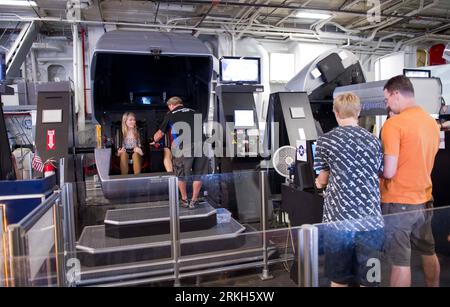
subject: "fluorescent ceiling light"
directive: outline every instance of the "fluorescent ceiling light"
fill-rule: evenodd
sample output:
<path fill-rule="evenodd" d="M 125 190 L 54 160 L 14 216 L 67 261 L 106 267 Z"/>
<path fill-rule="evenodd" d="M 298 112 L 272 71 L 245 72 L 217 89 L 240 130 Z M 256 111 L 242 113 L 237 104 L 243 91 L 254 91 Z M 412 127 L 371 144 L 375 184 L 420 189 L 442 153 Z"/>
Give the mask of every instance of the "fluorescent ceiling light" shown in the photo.
<path fill-rule="evenodd" d="M 37 6 L 36 2 L 35 1 L 17 0 L 0 0 L 0 6 Z"/>
<path fill-rule="evenodd" d="M 328 14 L 316 13 L 301 11 L 299 11 L 296 15 L 296 17 L 300 18 L 315 19 L 326 19 L 331 17 L 332 16 Z"/>

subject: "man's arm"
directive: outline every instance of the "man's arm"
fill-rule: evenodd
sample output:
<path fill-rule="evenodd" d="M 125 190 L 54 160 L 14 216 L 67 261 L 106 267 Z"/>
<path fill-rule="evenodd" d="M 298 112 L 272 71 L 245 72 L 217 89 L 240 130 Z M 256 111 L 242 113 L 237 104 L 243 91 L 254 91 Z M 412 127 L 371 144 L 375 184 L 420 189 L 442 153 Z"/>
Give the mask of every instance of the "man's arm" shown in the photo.
<path fill-rule="evenodd" d="M 383 177 L 387 179 L 392 179 L 396 174 L 398 166 L 398 160 L 400 153 L 401 133 L 401 129 L 399 125 L 393 123 L 394 118 L 387 121 L 383 127 L 381 133 L 381 138 L 383 146 L 384 158 Z"/>
<path fill-rule="evenodd" d="M 157 143 L 158 142 L 164 137 L 165 133 L 160 130 L 159 130 L 154 134 L 153 139 L 153 143 Z"/>
<path fill-rule="evenodd" d="M 396 174 L 398 163 L 398 158 L 397 156 L 389 155 L 385 155 L 384 158 L 384 164 L 383 177 L 387 179 L 392 179 Z"/>
<path fill-rule="evenodd" d="M 316 185 L 317 188 L 320 189 L 324 188 L 328 183 L 329 175 L 329 171 L 321 170 L 318 177 L 317 177 L 315 181 Z"/>

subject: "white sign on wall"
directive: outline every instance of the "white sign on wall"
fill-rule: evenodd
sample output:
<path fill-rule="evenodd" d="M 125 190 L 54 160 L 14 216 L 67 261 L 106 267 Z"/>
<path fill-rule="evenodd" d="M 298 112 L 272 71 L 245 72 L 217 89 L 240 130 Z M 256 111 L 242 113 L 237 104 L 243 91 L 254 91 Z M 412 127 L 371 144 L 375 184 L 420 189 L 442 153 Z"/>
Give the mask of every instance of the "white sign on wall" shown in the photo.
<path fill-rule="evenodd" d="M 290 53 L 270 53 L 270 82 L 274 82 L 285 83 L 292 79 L 295 73 L 295 55 Z"/>

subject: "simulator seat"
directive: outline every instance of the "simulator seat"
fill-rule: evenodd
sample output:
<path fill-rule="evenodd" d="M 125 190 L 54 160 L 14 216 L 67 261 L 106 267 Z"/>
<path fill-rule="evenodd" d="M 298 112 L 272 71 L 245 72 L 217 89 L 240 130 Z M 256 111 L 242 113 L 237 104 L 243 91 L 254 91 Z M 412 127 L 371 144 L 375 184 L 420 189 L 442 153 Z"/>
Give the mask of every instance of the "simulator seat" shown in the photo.
<path fill-rule="evenodd" d="M 141 143 L 141 148 L 144 154 L 142 157 L 141 173 L 163 172 L 165 171 L 163 163 L 163 148 L 156 148 L 150 145 L 150 137 L 148 133 L 147 124 L 145 120 L 143 121 L 137 121 L 137 125 Z M 117 151 L 121 146 L 123 139 L 121 128 L 121 121 L 111 123 L 111 137 L 113 141 L 112 147 L 112 151 L 110 175 L 120 175 L 120 159 L 117 155 Z M 133 174 L 132 160 L 131 157 L 132 153 L 129 153 L 129 174 Z"/>
<path fill-rule="evenodd" d="M 123 140 L 121 123 L 122 122 L 118 121 L 111 124 L 111 138 L 113 141 L 111 154 L 112 154 L 111 160 L 111 164 L 110 175 L 120 175 L 120 159 L 117 155 L 117 151 L 122 145 Z M 148 158 L 149 154 L 148 145 L 146 131 L 146 121 L 137 121 L 138 131 L 141 143 L 141 148 L 144 154 L 142 157 L 141 173 L 149 172 L 149 160 Z M 128 163 L 129 165 L 129 174 L 133 174 L 133 170 L 131 156 L 132 153 L 129 153 Z"/>

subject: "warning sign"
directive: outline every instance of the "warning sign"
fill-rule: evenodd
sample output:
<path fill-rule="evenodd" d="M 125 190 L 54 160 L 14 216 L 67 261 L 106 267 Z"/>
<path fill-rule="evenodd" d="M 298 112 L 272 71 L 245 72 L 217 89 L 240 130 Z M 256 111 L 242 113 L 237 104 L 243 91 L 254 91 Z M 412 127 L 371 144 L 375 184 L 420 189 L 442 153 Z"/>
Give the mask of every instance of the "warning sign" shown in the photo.
<path fill-rule="evenodd" d="M 55 130 L 47 130 L 47 142 L 46 140 L 47 146 L 47 150 L 55 150 Z"/>

